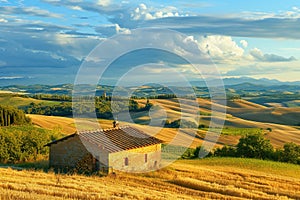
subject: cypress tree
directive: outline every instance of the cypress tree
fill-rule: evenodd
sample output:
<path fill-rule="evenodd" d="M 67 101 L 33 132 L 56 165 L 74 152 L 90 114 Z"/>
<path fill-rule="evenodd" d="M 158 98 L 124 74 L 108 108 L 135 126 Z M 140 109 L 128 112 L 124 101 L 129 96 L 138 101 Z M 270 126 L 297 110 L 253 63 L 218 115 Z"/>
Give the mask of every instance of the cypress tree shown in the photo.
<path fill-rule="evenodd" d="M 2 126 L 19 125 L 26 124 L 31 121 L 26 117 L 24 112 L 23 111 L 13 107 L 7 106 L 1 106 L 0 104 L 0 125 Z"/>

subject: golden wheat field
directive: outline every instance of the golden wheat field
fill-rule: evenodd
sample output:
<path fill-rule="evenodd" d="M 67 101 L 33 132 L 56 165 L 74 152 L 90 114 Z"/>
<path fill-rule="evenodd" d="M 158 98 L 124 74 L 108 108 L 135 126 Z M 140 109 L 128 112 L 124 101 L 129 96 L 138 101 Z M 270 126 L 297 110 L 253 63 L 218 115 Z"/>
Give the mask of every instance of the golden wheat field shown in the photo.
<path fill-rule="evenodd" d="M 294 142 L 300 145 L 300 132 L 299 127 L 285 124 L 288 122 L 299 122 L 300 112 L 300 108 L 270 108 L 244 100 L 227 101 L 226 106 L 221 105 L 216 102 L 212 102 L 207 99 L 198 98 L 197 101 L 199 104 L 199 111 L 203 113 L 200 118 L 200 124 L 210 125 L 209 124 L 212 118 L 218 118 L 218 116 L 210 116 L 212 106 L 216 111 L 226 109 L 227 114 L 224 123 L 224 127 L 254 128 L 258 128 L 266 130 L 268 128 L 272 129 L 272 132 L 265 132 L 266 136 L 275 147 L 281 147 L 288 142 Z M 158 105 L 165 109 L 167 116 L 173 120 L 181 118 L 181 109 L 185 118 L 191 117 L 195 111 L 193 110 L 192 103 L 185 99 L 185 104 L 179 104 L 176 99 L 154 99 L 149 101 L 155 105 Z M 231 137 L 225 136 L 221 136 L 219 140 L 219 144 L 236 144 L 239 138 L 238 136 Z M 146 100 L 140 100 L 139 103 L 144 104 Z"/>
<path fill-rule="evenodd" d="M 62 133 L 67 134 L 71 134 L 75 132 L 76 130 L 75 120 L 72 118 L 67 117 L 49 116 L 42 115 L 28 114 L 27 116 L 31 118 L 33 124 L 40 127 L 53 130 L 54 129 L 62 131 Z M 97 127 L 98 124 L 96 124 L 91 120 L 82 120 L 78 119 L 79 124 L 81 120 L 83 122 L 85 127 L 81 127 L 81 128 L 88 129 L 92 129 L 93 127 Z M 99 119 L 99 123 L 103 129 L 112 127 L 112 120 Z"/>
<path fill-rule="evenodd" d="M 18 171 L 11 169 L 0 168 L 0 199 L 5 200 L 16 199 L 20 200 L 31 199 L 67 199 L 71 200 L 100 199 L 267 199 L 300 199 L 300 166 L 290 164 L 248 159 L 228 158 L 210 158 L 199 160 L 181 160 L 177 161 L 168 167 L 155 172 L 140 174 L 131 174 L 120 172 L 106 177 L 92 176 L 55 174 L 52 172 L 45 173 L 41 171 Z"/>

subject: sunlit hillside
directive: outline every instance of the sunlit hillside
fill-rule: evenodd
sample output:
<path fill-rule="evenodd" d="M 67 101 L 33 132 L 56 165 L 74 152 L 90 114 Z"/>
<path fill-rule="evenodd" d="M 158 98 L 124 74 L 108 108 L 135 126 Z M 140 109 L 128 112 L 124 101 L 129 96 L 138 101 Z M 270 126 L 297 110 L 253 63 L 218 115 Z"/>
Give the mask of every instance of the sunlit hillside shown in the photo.
<path fill-rule="evenodd" d="M 40 127 L 47 129 L 54 130 L 52 129 L 61 130 L 64 134 L 69 134 L 73 133 L 77 130 L 76 127 L 74 119 L 72 118 L 67 117 L 49 116 L 40 115 L 28 114 L 27 116 L 31 118 L 33 124 Z M 98 124 L 96 124 L 91 120 L 82 120 L 78 119 L 79 122 L 83 122 L 81 129 L 93 129 L 93 127 L 98 127 Z M 100 119 L 99 122 L 101 126 L 103 129 L 112 127 L 112 120 L 108 120 Z"/>
<path fill-rule="evenodd" d="M 20 96 L 9 95 L 6 93 L 1 93 L 0 91 L 0 104 L 2 105 L 6 105 L 18 107 L 30 105 L 28 104 L 33 103 L 39 104 L 37 103 L 42 103 L 45 105 L 53 105 L 61 103 L 56 101 L 51 101 L 39 100 L 28 97 L 27 98 Z M 16 94 L 15 92 L 14 94 Z"/>
<path fill-rule="evenodd" d="M 208 126 L 212 118 L 218 118 L 218 116 L 210 116 L 212 106 L 216 111 L 226 109 L 227 115 L 224 123 L 224 127 L 247 128 L 256 128 L 263 129 L 266 136 L 271 141 L 274 146 L 279 147 L 288 142 L 294 142 L 300 144 L 300 132 L 299 127 L 284 124 L 284 122 L 294 122 L 300 119 L 300 108 L 270 108 L 244 100 L 240 100 L 228 101 L 225 106 L 218 104 L 218 102 L 211 102 L 210 100 L 198 98 L 198 101 L 201 118 L 199 123 L 204 124 Z M 180 106 L 184 107 L 183 108 L 184 117 L 186 118 L 194 116 L 193 106 L 190 106 L 188 101 L 184 104 L 180 104 L 174 99 L 156 99 L 150 100 L 154 105 L 158 105 L 166 110 L 169 120 L 173 120 L 181 118 L 181 113 Z M 238 141 L 238 137 L 235 137 L 221 136 L 219 143 L 230 143 L 229 138 L 234 143 Z M 146 100 L 140 100 L 139 103 L 144 104 Z M 247 118 L 251 115 L 251 119 Z M 264 131 L 268 129 L 272 131 Z"/>
<path fill-rule="evenodd" d="M 228 101 L 226 106 L 221 105 L 216 102 L 211 102 L 210 100 L 198 98 L 199 108 L 195 108 L 190 100 L 186 100 L 179 104 L 177 99 L 151 99 L 150 101 L 155 107 L 155 109 L 162 109 L 165 115 L 157 116 L 164 120 L 166 118 L 171 121 L 182 118 L 191 121 L 195 121 L 195 112 L 200 112 L 200 119 L 199 124 L 203 124 L 209 126 L 211 119 L 215 119 L 219 118 L 218 114 L 218 110 L 225 108 L 227 112 L 223 127 L 232 130 L 230 134 L 221 134 L 219 139 L 217 145 L 231 144 L 232 145 L 236 144 L 242 135 L 235 134 L 243 129 L 247 130 L 248 128 L 261 129 L 266 138 L 270 139 L 272 144 L 276 147 L 281 147 L 288 142 L 294 142 L 300 145 L 300 127 L 271 122 L 274 121 L 281 121 L 284 117 L 288 122 L 290 117 L 295 121 L 299 120 L 300 112 L 299 108 L 269 108 L 244 100 L 240 100 Z M 196 130 L 188 129 L 178 132 L 178 129 L 171 128 L 151 127 L 144 125 L 135 125 L 148 133 L 168 142 L 172 141 L 177 134 L 176 144 L 182 145 L 181 141 L 192 141 L 191 147 L 197 147 L 202 143 L 207 131 L 202 129 Z M 33 115 L 28 115 L 34 124 L 41 127 L 49 129 L 58 129 L 67 135 L 76 131 L 74 119 L 70 118 L 49 116 Z M 134 121 L 141 124 L 148 124 L 151 118 L 147 112 L 141 112 L 130 115 Z M 90 120 L 83 120 L 77 119 L 80 123 L 81 129 L 99 128 L 99 126 Z M 112 120 L 105 120 L 99 119 L 101 128 L 112 128 Z M 146 103 L 146 100 L 137 100 L 141 106 Z M 212 105 L 216 111 L 216 115 L 211 115 Z M 128 125 L 129 123 L 120 121 L 120 125 Z M 252 116 L 252 120 L 246 118 Z M 155 118 L 156 116 L 151 116 Z"/>

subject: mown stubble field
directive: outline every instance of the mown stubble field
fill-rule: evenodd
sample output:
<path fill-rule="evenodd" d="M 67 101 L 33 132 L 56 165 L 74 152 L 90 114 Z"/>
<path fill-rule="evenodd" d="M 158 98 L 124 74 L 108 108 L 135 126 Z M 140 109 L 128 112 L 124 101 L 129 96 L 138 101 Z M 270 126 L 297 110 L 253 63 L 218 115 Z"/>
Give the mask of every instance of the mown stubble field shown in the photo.
<path fill-rule="evenodd" d="M 92 176 L 55 174 L 51 172 L 46 173 L 41 171 L 18 171 L 10 169 L 0 169 L 0 200 L 15 199 L 68 199 L 73 200 L 82 199 L 300 199 L 300 166 L 290 164 L 248 159 L 226 158 L 210 158 L 199 160 L 181 160 L 177 161 L 168 167 L 164 169 L 154 172 L 142 174 L 132 174 L 116 172 L 116 175 L 110 175 L 106 177 Z"/>

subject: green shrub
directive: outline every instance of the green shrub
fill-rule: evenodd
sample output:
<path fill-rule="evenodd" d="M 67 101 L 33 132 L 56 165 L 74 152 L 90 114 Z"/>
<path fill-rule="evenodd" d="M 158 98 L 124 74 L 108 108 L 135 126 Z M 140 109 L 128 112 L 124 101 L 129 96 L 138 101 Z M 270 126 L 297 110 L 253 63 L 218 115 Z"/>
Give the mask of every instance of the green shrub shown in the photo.
<path fill-rule="evenodd" d="M 205 149 L 203 146 L 198 146 L 194 151 L 194 156 L 190 158 L 198 158 L 202 156 L 211 157 L 213 154 Z M 201 151 L 202 149 L 202 153 L 205 155 L 199 155 Z"/>
<path fill-rule="evenodd" d="M 236 157 L 237 155 L 237 153 L 236 148 L 225 145 L 226 146 L 221 147 L 223 148 L 218 148 L 214 151 L 213 155 L 219 157 Z"/>
<path fill-rule="evenodd" d="M 168 120 L 165 121 L 164 126 L 164 127 L 171 128 L 197 128 L 197 127 L 196 123 L 191 121 L 178 119 L 179 120 L 175 120 L 171 122 Z"/>
<path fill-rule="evenodd" d="M 47 143 L 62 136 L 61 133 L 43 129 L 35 127 L 28 125 L 24 126 L 18 126 L 4 127 L 0 129 L 0 163 L 15 163 L 29 161 L 35 161 L 42 157 L 48 156 L 48 148 L 43 146 Z"/>
<path fill-rule="evenodd" d="M 204 124 L 201 124 L 197 127 L 200 129 L 208 128 L 210 126 L 208 126 Z"/>
<path fill-rule="evenodd" d="M 237 155 L 240 157 L 254 158 L 263 159 L 271 159 L 273 155 L 274 151 L 273 147 L 270 142 L 270 141 L 264 138 L 263 135 L 259 134 L 254 134 L 256 135 L 249 135 L 242 137 L 237 145 Z"/>
<path fill-rule="evenodd" d="M 300 145 L 298 145 L 294 143 L 286 143 L 282 152 L 282 155 L 280 157 L 280 161 L 292 163 L 296 164 L 300 164 Z"/>

